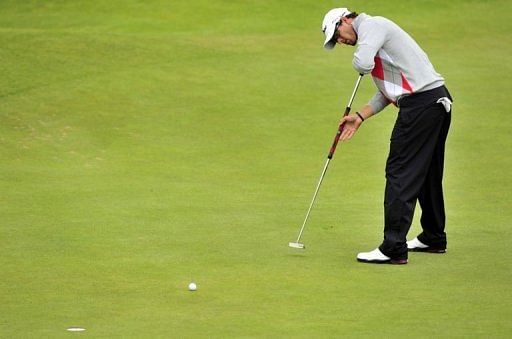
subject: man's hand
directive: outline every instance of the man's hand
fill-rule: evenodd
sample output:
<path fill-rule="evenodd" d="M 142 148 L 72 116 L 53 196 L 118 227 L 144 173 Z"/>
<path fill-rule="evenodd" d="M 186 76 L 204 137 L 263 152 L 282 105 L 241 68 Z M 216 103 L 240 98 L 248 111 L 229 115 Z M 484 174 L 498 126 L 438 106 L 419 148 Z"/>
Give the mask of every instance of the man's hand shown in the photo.
<path fill-rule="evenodd" d="M 355 114 L 351 114 L 347 116 L 346 116 L 340 121 L 340 125 L 344 123 L 344 127 L 342 132 L 340 138 L 341 141 L 345 141 L 351 139 L 362 123 L 363 122 L 359 116 Z"/>

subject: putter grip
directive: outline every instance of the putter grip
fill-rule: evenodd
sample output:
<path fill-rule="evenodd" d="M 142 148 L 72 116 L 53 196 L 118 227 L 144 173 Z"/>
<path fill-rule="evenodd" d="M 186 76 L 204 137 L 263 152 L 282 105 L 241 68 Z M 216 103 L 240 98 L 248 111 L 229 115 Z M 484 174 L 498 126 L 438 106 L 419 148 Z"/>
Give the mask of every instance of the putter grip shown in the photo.
<path fill-rule="evenodd" d="M 344 129 L 345 123 L 343 123 L 339 125 L 339 126 L 332 145 L 328 155 L 328 159 L 332 159 L 333 156 L 339 141 L 341 135 Z M 347 116 L 349 113 L 351 109 L 350 107 L 346 107 L 343 117 Z"/>

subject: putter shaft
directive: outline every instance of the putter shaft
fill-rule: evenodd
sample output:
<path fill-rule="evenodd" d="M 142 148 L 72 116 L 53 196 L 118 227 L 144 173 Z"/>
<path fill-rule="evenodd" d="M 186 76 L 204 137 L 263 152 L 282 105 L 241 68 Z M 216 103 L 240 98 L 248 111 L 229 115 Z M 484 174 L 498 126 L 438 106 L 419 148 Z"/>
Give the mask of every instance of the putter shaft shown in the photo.
<path fill-rule="evenodd" d="M 326 162 L 323 170 L 318 183 L 312 199 L 307 212 L 303 223 L 299 233 L 297 239 L 296 243 L 299 243 L 300 240 L 311 211 L 314 204 L 319 191 L 319 189 L 327 171 L 331 158 L 328 158 Z"/>
<path fill-rule="evenodd" d="M 320 188 L 322 182 L 324 178 L 328 168 L 330 161 L 333 156 L 344 128 L 345 124 L 343 123 L 338 126 L 338 129 L 332 145 L 331 147 L 323 170 L 316 188 L 312 199 L 307 212 L 303 223 L 295 243 L 289 243 L 290 247 L 300 248 L 304 248 L 304 244 L 301 244 L 300 241 L 311 211 L 314 204 Z M 351 109 L 352 104 L 361 81 L 363 74 L 361 73 L 358 78 L 348 104 L 345 110 L 343 117 L 347 116 Z M 294 246 L 298 244 L 302 246 Z"/>

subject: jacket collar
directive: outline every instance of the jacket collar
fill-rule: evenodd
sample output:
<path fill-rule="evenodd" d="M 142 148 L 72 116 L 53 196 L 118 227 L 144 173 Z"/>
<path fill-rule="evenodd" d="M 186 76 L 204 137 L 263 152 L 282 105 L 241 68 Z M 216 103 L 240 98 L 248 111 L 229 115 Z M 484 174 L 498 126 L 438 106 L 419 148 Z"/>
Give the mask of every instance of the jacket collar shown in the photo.
<path fill-rule="evenodd" d="M 356 33 L 357 35 L 358 33 L 359 27 L 361 23 L 369 18 L 371 18 L 371 16 L 364 13 L 361 13 L 353 20 L 352 25 Z"/>

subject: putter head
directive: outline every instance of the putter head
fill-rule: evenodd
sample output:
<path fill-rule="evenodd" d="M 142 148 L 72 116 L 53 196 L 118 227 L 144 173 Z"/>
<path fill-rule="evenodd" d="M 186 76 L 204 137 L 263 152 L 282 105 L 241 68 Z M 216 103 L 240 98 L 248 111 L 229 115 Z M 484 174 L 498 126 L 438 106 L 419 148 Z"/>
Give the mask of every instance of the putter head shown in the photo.
<path fill-rule="evenodd" d="M 303 243 L 295 242 L 289 242 L 289 247 L 300 249 L 305 249 L 305 245 Z"/>

